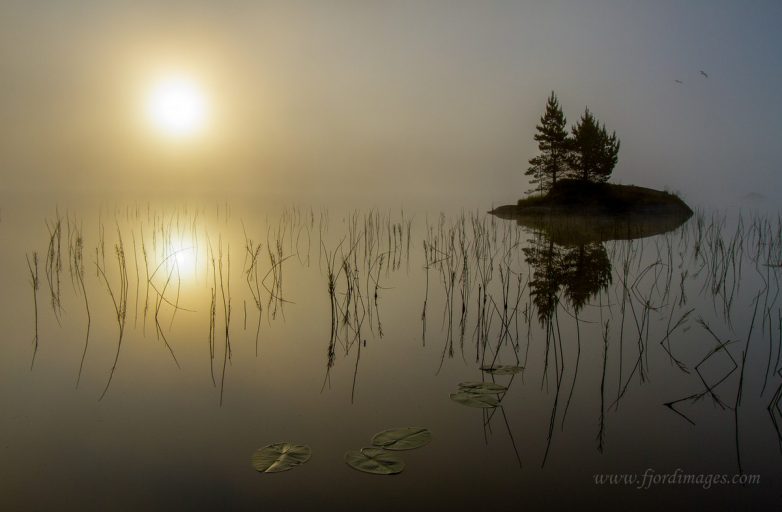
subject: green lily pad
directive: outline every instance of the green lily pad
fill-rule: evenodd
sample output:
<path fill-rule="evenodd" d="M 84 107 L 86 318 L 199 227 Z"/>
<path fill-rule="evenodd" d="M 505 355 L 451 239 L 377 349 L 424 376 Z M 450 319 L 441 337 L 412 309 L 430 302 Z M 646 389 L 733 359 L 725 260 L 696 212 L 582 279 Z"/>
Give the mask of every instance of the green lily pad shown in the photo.
<path fill-rule="evenodd" d="M 311 458 L 311 450 L 309 446 L 290 443 L 276 443 L 264 447 L 255 451 L 252 456 L 251 461 L 254 468 L 259 472 L 272 473 L 286 471 L 306 462 Z"/>
<path fill-rule="evenodd" d="M 495 394 L 507 392 L 507 387 L 502 385 L 490 382 L 475 382 L 470 381 L 459 383 L 459 390 L 479 394 Z"/>
<path fill-rule="evenodd" d="M 346 452 L 344 458 L 346 463 L 353 468 L 359 471 L 372 474 L 388 475 L 400 473 L 405 468 L 405 463 L 397 455 L 388 452 L 380 448 L 371 447 L 367 447 L 360 450 L 351 450 Z"/>
<path fill-rule="evenodd" d="M 458 391 L 460 392 L 450 394 L 450 398 L 454 401 L 462 405 L 471 407 L 482 408 L 493 408 L 499 406 L 499 400 L 493 394 L 481 393 L 475 393 L 467 391 Z"/>
<path fill-rule="evenodd" d="M 500 365 L 493 367 L 482 367 L 480 368 L 482 371 L 496 375 L 512 375 L 520 372 L 524 370 L 524 366 Z"/>
<path fill-rule="evenodd" d="M 386 430 L 378 433 L 372 438 L 372 444 L 379 447 L 389 450 L 408 450 L 418 448 L 427 444 L 431 441 L 432 435 L 428 429 L 420 427 L 406 427 Z"/>

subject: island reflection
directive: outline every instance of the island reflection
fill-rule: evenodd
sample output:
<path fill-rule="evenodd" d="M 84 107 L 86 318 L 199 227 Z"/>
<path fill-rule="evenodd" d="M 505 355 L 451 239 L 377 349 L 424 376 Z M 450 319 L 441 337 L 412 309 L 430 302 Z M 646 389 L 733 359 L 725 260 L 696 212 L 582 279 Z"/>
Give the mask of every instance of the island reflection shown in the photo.
<path fill-rule="evenodd" d="M 612 281 L 612 266 L 604 242 L 612 240 L 629 240 L 662 234 L 676 229 L 689 219 L 690 215 L 640 216 L 573 216 L 569 215 L 549 216 L 533 216 L 496 213 L 497 217 L 514 220 L 532 234 L 528 247 L 522 249 L 526 261 L 531 267 L 530 292 L 538 312 L 538 317 L 542 324 L 550 318 L 559 302 L 560 292 L 576 316 L 586 304 L 601 291 L 607 289 Z"/>

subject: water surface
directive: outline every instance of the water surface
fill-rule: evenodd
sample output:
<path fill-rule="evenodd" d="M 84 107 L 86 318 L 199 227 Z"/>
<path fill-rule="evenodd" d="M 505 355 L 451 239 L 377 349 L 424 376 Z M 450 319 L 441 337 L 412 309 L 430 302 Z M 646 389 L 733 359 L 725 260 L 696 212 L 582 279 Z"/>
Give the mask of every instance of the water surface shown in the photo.
<path fill-rule="evenodd" d="M 564 508 L 585 504 L 627 509 L 706 506 L 728 509 L 779 506 L 782 374 L 779 289 L 780 225 L 778 219 L 705 213 L 654 229 L 624 229 L 625 236 L 592 234 L 575 220 L 570 225 L 508 221 L 477 211 L 279 207 L 223 203 L 173 204 L 124 201 L 27 206 L 6 202 L 0 222 L 3 286 L 0 298 L 3 459 L 0 469 L 1 500 L 9 510 L 70 509 L 86 510 L 257 509 L 288 510 L 330 508 L 514 510 L 521 506 Z M 369 445 L 372 435 L 389 427 L 427 426 L 435 437 L 428 446 L 401 454 L 408 465 L 400 476 L 382 477 L 358 473 L 343 463 L 343 452 Z M 285 474 L 256 473 L 248 462 L 254 449 L 282 440 L 309 444 L 314 452 L 310 462 Z M 761 479 L 744 485 L 656 484 L 650 486 L 595 484 L 596 474 L 670 474 L 677 471 L 691 475 L 714 474 Z M 493 381 L 508 387 L 496 409 L 468 408 L 449 399 L 462 381 Z M 497 375 L 483 370 L 501 365 L 524 367 L 514 375 Z"/>

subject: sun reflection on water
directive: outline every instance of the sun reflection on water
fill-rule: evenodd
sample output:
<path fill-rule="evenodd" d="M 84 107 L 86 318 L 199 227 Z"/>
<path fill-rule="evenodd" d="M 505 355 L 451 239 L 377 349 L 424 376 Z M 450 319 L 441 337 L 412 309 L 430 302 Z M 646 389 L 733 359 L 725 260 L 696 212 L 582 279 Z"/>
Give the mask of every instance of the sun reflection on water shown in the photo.
<path fill-rule="evenodd" d="M 167 275 L 171 273 L 172 279 L 176 278 L 182 281 L 192 281 L 198 276 L 197 255 L 197 245 L 188 237 L 184 237 L 179 239 L 173 239 L 167 242 L 164 247 L 164 257 L 162 263 Z"/>

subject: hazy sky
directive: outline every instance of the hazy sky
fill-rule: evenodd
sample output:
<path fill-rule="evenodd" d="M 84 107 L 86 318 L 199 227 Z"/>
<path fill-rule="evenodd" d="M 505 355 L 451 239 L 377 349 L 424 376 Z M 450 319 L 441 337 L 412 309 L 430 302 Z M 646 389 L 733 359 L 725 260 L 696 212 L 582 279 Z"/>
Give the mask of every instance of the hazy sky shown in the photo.
<path fill-rule="evenodd" d="M 531 137 L 550 90 L 556 91 L 571 125 L 587 105 L 623 142 L 613 181 L 677 190 L 695 204 L 736 201 L 753 191 L 775 198 L 782 196 L 780 159 L 782 99 L 782 2 L 694 1 L 600 1 L 542 2 L 442 1 L 244 2 L 82 1 L 54 2 L 4 0 L 0 7 L 0 191 L 144 191 L 213 189 L 221 193 L 272 194 L 306 197 L 334 193 L 372 197 L 475 197 L 499 203 L 521 197 L 527 185 L 523 172 L 536 149 Z M 173 143 L 155 136 L 144 123 L 142 93 L 154 77 L 169 70 L 185 71 L 200 80 L 212 105 L 211 127 L 202 136 L 187 143 Z"/>

